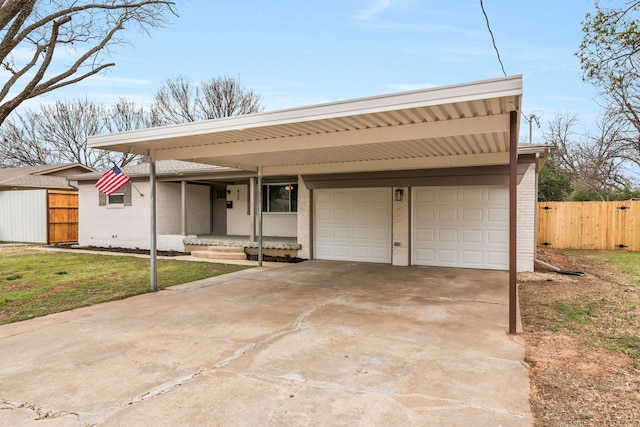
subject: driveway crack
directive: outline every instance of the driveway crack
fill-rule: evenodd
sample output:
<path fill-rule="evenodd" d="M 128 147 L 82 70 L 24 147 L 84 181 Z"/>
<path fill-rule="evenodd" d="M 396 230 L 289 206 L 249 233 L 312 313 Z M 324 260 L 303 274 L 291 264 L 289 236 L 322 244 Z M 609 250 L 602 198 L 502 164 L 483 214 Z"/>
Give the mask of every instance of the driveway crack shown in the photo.
<path fill-rule="evenodd" d="M 231 363 L 245 356 L 251 350 L 258 347 L 275 340 L 285 335 L 298 331 L 304 327 L 305 320 L 310 316 L 319 308 L 337 301 L 347 293 L 345 292 L 338 297 L 325 300 L 314 305 L 310 308 L 297 316 L 291 327 L 268 335 L 258 341 L 248 343 L 237 349 L 229 356 L 215 363 L 209 368 L 201 368 L 196 372 L 174 378 L 157 386 L 146 392 L 132 398 L 123 404 L 119 405 L 111 414 L 112 415 L 125 408 L 133 404 L 148 400 L 160 395 L 168 393 L 176 388 L 192 381 L 202 375 L 216 370 L 225 368 Z"/>
<path fill-rule="evenodd" d="M 0 402 L 0 411 L 5 410 L 9 410 L 26 409 L 32 411 L 35 417 L 34 421 L 43 420 L 50 420 L 58 418 L 62 418 L 68 416 L 72 416 L 79 420 L 80 420 L 79 414 L 71 411 L 46 409 L 28 402 L 11 402 L 3 398 Z"/>

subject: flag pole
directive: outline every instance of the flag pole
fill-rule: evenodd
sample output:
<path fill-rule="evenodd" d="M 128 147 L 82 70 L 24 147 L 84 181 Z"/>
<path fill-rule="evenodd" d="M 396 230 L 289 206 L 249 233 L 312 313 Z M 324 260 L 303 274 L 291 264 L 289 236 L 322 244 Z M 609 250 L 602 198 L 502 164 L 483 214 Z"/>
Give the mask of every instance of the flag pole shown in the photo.
<path fill-rule="evenodd" d="M 131 179 L 129 182 L 132 186 L 138 192 L 141 197 L 144 197 L 144 195 L 133 182 Z M 113 165 L 116 167 L 121 171 L 124 166 L 125 165 L 121 166 L 117 166 L 115 162 L 112 161 Z"/>

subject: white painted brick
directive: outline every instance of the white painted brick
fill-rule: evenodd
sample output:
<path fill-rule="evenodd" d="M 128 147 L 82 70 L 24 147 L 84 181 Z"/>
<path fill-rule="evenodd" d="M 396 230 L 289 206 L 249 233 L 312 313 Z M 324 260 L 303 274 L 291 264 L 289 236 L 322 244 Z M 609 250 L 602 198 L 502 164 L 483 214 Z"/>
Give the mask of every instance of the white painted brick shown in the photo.
<path fill-rule="evenodd" d="M 311 200 L 311 192 L 307 187 L 301 175 L 298 178 L 298 203 L 297 226 L 297 242 L 301 245 L 301 249 L 298 252 L 298 257 L 303 258 L 310 259 L 311 255 L 311 217 L 312 219 L 311 211 L 312 207 Z"/>
<path fill-rule="evenodd" d="M 410 226 L 409 221 L 409 191 L 408 187 L 402 187 L 404 195 L 402 201 L 392 200 L 392 245 L 392 264 L 400 266 L 408 266 L 410 257 L 409 244 L 409 230 Z M 392 194 L 395 194 L 395 187 Z M 395 246 L 397 242 L 400 246 Z"/>
<path fill-rule="evenodd" d="M 535 163 L 531 163 L 528 168 L 518 187 L 517 202 L 517 254 L 517 271 L 533 271 L 534 267 L 536 236 L 536 213 L 537 193 L 535 167 Z"/>

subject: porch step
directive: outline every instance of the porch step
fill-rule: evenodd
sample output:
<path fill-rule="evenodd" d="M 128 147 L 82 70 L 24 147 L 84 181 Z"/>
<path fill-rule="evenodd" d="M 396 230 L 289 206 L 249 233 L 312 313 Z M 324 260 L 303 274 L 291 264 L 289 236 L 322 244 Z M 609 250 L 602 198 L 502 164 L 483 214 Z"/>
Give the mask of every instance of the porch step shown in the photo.
<path fill-rule="evenodd" d="M 234 260 L 246 260 L 246 254 L 243 247 L 215 246 L 208 246 L 206 250 L 191 251 L 191 255 L 195 257 L 209 259 Z"/>

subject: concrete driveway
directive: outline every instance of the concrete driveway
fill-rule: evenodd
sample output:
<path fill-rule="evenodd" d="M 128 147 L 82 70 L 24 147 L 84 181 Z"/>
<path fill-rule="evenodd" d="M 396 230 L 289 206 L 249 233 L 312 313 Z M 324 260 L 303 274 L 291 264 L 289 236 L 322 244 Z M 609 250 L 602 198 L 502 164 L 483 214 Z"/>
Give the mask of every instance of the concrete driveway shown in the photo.
<path fill-rule="evenodd" d="M 528 376 L 522 343 L 506 335 L 508 315 L 507 272 L 436 268 L 395 267 L 386 265 L 314 261 L 278 268 L 258 268 L 178 286 L 167 290 L 0 327 L 0 425 L 58 426 L 115 425 L 273 426 L 340 425 L 528 426 L 531 422 Z"/>

